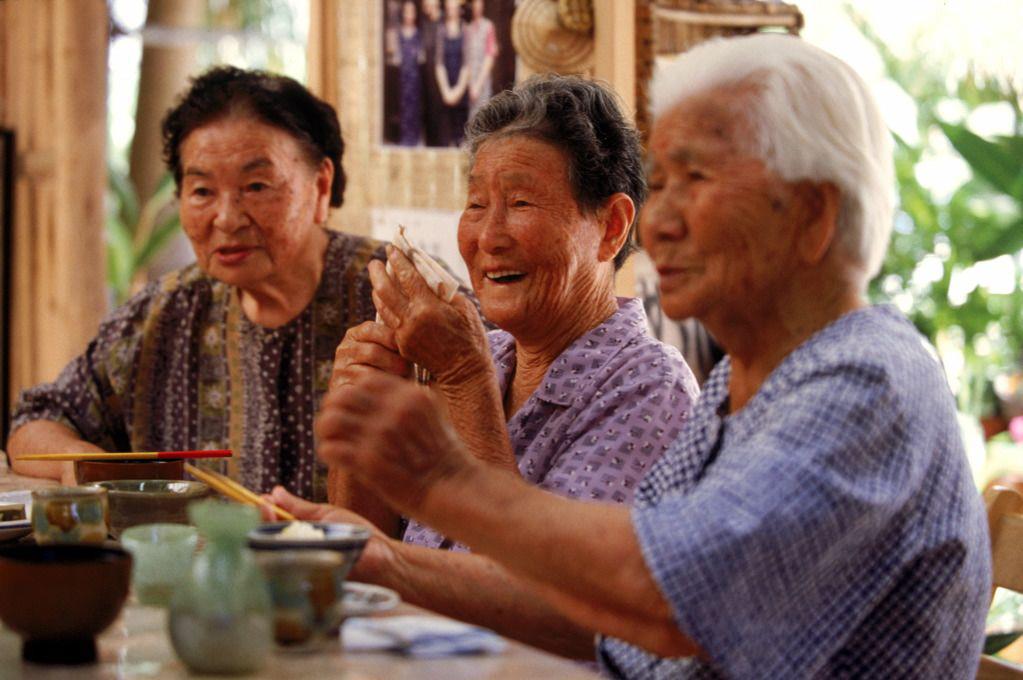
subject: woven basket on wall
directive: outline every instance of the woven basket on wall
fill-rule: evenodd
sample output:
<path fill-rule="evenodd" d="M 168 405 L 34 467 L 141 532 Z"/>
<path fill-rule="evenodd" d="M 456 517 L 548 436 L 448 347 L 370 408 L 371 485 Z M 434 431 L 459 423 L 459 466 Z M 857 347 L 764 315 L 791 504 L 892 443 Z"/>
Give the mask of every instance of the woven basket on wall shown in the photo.
<path fill-rule="evenodd" d="M 560 23 L 569 30 L 581 33 L 590 34 L 593 29 L 593 0 L 558 0 L 558 15 Z"/>
<path fill-rule="evenodd" d="M 678 54 L 703 41 L 713 37 L 742 35 L 756 32 L 765 28 L 780 28 L 797 35 L 803 26 L 803 17 L 797 6 L 779 2 L 760 2 L 749 0 L 714 1 L 708 0 L 655 0 L 653 10 L 655 33 L 654 41 L 656 54 Z"/>

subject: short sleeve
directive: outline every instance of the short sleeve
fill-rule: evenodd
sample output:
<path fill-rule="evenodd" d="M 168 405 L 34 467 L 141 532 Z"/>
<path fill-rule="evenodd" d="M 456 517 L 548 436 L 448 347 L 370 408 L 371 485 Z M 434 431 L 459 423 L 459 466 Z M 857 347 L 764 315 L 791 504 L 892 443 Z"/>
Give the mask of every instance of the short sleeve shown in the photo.
<path fill-rule="evenodd" d="M 843 636 L 863 619 L 891 585 L 898 570 L 898 523 L 893 521 L 920 484 L 923 474 L 922 456 L 906 455 L 907 421 L 884 372 L 858 367 L 809 375 L 772 403 L 771 411 L 786 417 L 759 422 L 760 428 L 744 432 L 739 416 L 726 419 L 721 442 L 723 452 L 690 494 L 668 493 L 656 505 L 633 508 L 633 522 L 648 566 L 674 610 L 679 626 L 706 651 L 715 667 L 730 677 L 805 677 L 842 645 Z"/>
<path fill-rule="evenodd" d="M 53 382 L 39 384 L 22 392 L 12 414 L 12 431 L 32 421 L 47 420 L 62 424 L 76 431 L 83 439 L 107 450 L 131 450 L 126 413 L 130 406 L 133 370 L 141 340 L 137 327 L 150 299 L 148 289 L 113 312 L 102 323 L 96 336 L 92 339 L 83 353 L 72 360 Z"/>
<path fill-rule="evenodd" d="M 699 391 L 691 373 L 680 356 L 655 343 L 649 343 L 644 350 L 624 362 L 593 392 L 586 390 L 579 413 L 572 420 L 559 451 L 539 486 L 569 497 L 592 501 L 626 503 L 631 502 L 640 482 L 654 464 L 678 437 Z"/>

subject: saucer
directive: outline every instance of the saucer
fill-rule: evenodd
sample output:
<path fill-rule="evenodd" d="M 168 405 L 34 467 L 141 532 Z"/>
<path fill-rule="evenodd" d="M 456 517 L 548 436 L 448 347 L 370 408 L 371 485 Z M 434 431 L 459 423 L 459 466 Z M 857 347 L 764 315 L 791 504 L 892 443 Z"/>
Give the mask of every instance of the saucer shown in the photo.
<path fill-rule="evenodd" d="M 361 616 L 383 612 L 393 609 L 400 603 L 401 599 L 397 592 L 387 588 L 375 585 L 357 582 L 346 581 L 343 585 L 344 591 L 342 603 L 344 617 Z"/>
<path fill-rule="evenodd" d="M 25 518 L 16 520 L 0 521 L 0 542 L 14 541 L 32 532 L 31 519 L 32 496 L 30 490 L 20 490 L 0 493 L 0 505 L 15 504 L 20 504 L 24 506 Z"/>

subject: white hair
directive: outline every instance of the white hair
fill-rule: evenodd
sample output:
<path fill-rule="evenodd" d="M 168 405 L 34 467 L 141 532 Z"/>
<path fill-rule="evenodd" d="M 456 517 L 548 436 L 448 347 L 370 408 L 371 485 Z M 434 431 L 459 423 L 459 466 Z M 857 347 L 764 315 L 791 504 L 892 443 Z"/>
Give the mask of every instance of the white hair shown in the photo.
<path fill-rule="evenodd" d="M 894 206 L 894 179 L 891 136 L 864 81 L 844 62 L 796 37 L 779 34 L 757 34 L 744 37 L 714 39 L 697 46 L 656 71 L 651 90 L 652 110 L 654 121 L 686 98 L 716 88 L 748 82 L 756 84 L 749 116 L 755 131 L 754 150 L 769 168 L 787 181 L 831 182 L 839 188 L 842 197 L 838 220 L 839 239 L 850 255 L 858 259 L 870 279 L 879 271 L 890 238 Z"/>

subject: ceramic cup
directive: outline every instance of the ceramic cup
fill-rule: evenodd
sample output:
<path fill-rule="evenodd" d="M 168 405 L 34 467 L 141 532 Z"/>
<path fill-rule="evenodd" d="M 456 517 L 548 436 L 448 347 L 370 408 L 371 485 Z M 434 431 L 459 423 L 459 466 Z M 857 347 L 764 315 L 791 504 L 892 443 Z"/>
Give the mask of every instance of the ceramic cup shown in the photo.
<path fill-rule="evenodd" d="M 134 593 L 140 604 L 157 606 L 167 606 L 174 591 L 188 577 L 198 542 L 198 530 L 190 525 L 158 523 L 137 525 L 123 531 L 120 538 L 123 546 L 135 559 L 132 573 Z"/>
<path fill-rule="evenodd" d="M 75 487 L 48 487 L 32 491 L 31 520 L 36 542 L 41 545 L 64 543 L 86 543 L 99 544 L 106 540 L 108 532 L 109 516 L 107 490 L 99 488 Z"/>
<path fill-rule="evenodd" d="M 305 650 L 338 643 L 335 638 L 331 643 L 331 637 L 336 636 L 342 617 L 343 586 L 347 569 L 344 555 L 328 550 L 296 550 L 292 551 L 262 551 L 257 553 L 257 561 L 268 579 L 274 610 L 274 637 L 278 647 L 290 650 Z"/>

